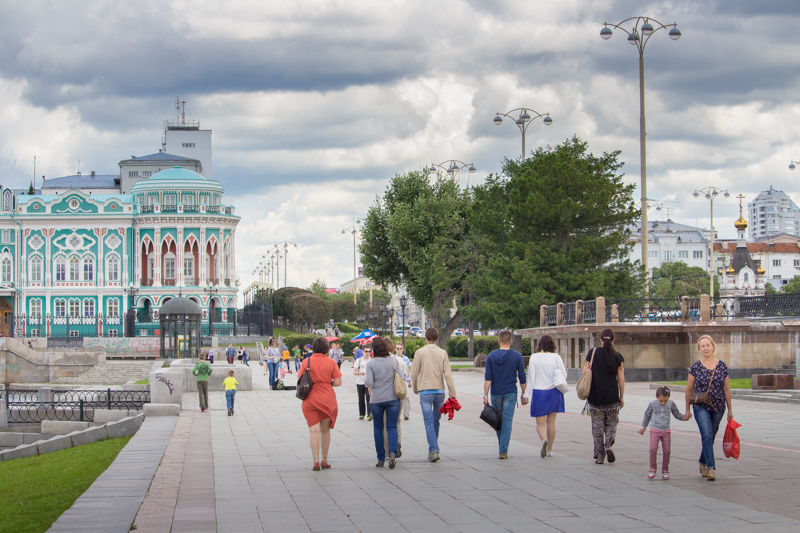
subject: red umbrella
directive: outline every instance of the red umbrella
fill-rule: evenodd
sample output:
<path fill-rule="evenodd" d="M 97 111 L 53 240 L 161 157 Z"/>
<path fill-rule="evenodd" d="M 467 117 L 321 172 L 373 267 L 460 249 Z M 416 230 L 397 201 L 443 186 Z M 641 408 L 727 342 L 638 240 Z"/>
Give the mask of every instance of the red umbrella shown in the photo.
<path fill-rule="evenodd" d="M 326 337 L 326 339 L 329 343 L 330 342 L 341 340 L 337 337 Z"/>

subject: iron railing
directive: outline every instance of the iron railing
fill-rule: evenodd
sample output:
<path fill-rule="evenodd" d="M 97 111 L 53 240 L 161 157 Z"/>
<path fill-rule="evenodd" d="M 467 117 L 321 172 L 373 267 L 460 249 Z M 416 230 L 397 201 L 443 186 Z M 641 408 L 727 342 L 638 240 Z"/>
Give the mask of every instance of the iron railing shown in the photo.
<path fill-rule="evenodd" d="M 628 299 L 606 300 L 606 322 L 618 321 L 623 322 L 681 322 L 681 301 L 677 299 L 648 299 L 638 298 L 636 299 Z M 616 303 L 616 313 L 613 307 Z"/>
<path fill-rule="evenodd" d="M 557 315 L 558 317 L 557 309 L 557 305 L 553 305 L 549 306 L 546 306 L 545 313 L 545 325 L 550 326 L 557 325 Z"/>
<path fill-rule="evenodd" d="M 0 390 L 0 397 L 6 406 L 8 422 L 25 423 L 39 423 L 45 420 L 78 421 L 93 422 L 95 409 L 122 410 L 142 410 L 144 403 L 150 403 L 150 391 L 106 390 L 53 391 L 53 401 L 39 401 L 37 391 Z"/>
<path fill-rule="evenodd" d="M 582 323 L 595 323 L 597 319 L 597 304 L 596 300 L 587 300 L 583 301 L 582 308 Z"/>
<path fill-rule="evenodd" d="M 576 325 L 576 303 L 574 302 L 564 304 L 563 312 L 562 317 L 563 324 L 568 325 Z"/>
<path fill-rule="evenodd" d="M 712 320 L 721 319 L 770 317 L 793 316 L 800 316 L 800 293 L 789 293 L 787 294 L 780 294 L 757 296 L 745 296 L 716 298 L 714 303 L 711 307 Z"/>

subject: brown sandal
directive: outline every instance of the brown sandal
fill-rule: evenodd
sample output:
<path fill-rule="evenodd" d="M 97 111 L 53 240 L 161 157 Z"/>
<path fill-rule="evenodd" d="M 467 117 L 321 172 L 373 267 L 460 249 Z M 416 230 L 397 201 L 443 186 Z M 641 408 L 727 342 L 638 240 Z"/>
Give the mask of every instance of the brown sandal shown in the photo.
<path fill-rule="evenodd" d="M 707 476 L 708 478 L 708 470 L 706 466 L 704 465 L 699 465 L 699 469 L 702 477 L 706 478 Z"/>

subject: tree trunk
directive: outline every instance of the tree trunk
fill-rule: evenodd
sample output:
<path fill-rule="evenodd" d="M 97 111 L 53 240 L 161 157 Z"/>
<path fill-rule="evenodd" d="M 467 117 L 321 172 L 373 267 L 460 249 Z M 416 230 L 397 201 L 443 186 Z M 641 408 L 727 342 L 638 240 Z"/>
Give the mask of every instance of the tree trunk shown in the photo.
<path fill-rule="evenodd" d="M 460 313 L 459 309 L 454 316 L 448 321 L 447 325 L 440 329 L 440 333 L 439 338 L 437 342 L 437 346 L 441 348 L 446 350 L 448 341 L 451 335 L 456 328 L 459 323 L 463 320 L 463 316 Z"/>

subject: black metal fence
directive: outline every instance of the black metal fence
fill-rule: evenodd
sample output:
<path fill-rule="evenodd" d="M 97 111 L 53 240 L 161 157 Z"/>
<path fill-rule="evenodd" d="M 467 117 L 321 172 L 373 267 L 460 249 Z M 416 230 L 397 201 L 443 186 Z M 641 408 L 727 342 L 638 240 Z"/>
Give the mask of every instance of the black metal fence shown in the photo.
<path fill-rule="evenodd" d="M 8 333 L 13 337 L 48 337 L 48 347 L 74 348 L 83 346 L 82 337 L 122 337 L 126 335 L 125 317 L 25 317 L 9 317 L 13 326 Z M 224 321 L 221 310 L 217 310 L 211 318 L 201 323 L 201 335 L 206 337 L 219 336 L 270 336 L 273 332 L 273 319 L 271 310 L 259 311 L 236 310 L 227 313 Z M 135 316 L 130 336 L 141 337 L 154 337 L 160 334 L 160 322 L 147 313 L 138 312 Z"/>
<path fill-rule="evenodd" d="M 52 391 L 52 398 L 48 400 L 40 399 L 37 391 L 6 390 L 0 391 L 0 398 L 6 405 L 8 422 L 17 423 L 39 423 L 45 420 L 74 421 L 94 422 L 95 409 L 122 410 L 142 410 L 145 403 L 150 403 L 150 391 L 131 391 L 106 389 L 98 390 Z"/>
<path fill-rule="evenodd" d="M 778 317 L 787 316 L 800 316 L 800 293 L 789 293 L 787 294 L 780 294 L 757 296 L 726 297 L 716 298 L 714 303 L 711 307 L 712 320 L 742 318 Z"/>
<path fill-rule="evenodd" d="M 623 322 L 678 322 L 682 321 L 681 304 L 680 299 L 650 299 L 638 298 L 636 299 L 626 299 L 606 300 L 606 322 L 618 321 Z M 616 304 L 616 311 L 613 309 Z"/>

